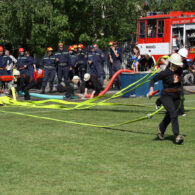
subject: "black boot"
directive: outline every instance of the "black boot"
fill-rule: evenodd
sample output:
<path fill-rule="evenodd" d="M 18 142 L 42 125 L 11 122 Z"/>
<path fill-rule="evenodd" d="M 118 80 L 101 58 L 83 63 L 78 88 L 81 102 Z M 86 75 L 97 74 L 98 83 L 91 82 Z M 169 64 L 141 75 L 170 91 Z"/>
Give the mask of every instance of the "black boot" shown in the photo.
<path fill-rule="evenodd" d="M 53 87 L 50 87 L 49 93 L 53 93 Z"/>
<path fill-rule="evenodd" d="M 41 94 L 45 94 L 45 88 L 42 88 L 42 90 Z"/>

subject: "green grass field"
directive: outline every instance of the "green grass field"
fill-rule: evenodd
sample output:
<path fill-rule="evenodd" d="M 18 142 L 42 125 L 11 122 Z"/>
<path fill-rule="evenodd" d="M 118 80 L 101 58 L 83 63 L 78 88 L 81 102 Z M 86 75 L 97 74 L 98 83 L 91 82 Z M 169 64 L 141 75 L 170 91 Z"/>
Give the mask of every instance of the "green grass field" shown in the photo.
<path fill-rule="evenodd" d="M 5 195 L 11 194 L 16 195 L 20 195 L 39 194 L 43 195 L 68 194 L 97 194 L 146 195 L 170 195 L 174 194 L 179 195 L 195 195 L 195 124 L 195 111 L 187 111 L 187 116 L 179 118 L 181 133 L 185 135 L 185 139 L 183 145 L 177 145 L 173 143 L 173 138 L 170 126 L 167 130 L 164 141 L 156 141 L 157 127 L 164 114 L 163 112 L 156 115 L 151 119 L 138 122 L 127 125 L 109 129 L 73 125 L 41 119 L 19 116 L 7 113 L 0 113 L 1 122 L 0 123 L 0 194 Z M 40 109 L 8 107 L 1 107 L 0 110 L 15 111 L 41 116 L 46 116 L 54 118 L 94 124 L 100 124 L 104 125 L 122 122 L 142 116 L 155 110 L 155 108 L 146 108 L 122 106 L 108 106 L 102 107 L 98 106 L 87 110 L 79 110 L 68 111 L 45 109 Z M 144 98 L 121 99 L 114 100 L 114 102 L 138 104 L 154 105 L 155 97 L 151 100 Z M 195 107 L 195 95 L 187 95 L 185 105 Z"/>

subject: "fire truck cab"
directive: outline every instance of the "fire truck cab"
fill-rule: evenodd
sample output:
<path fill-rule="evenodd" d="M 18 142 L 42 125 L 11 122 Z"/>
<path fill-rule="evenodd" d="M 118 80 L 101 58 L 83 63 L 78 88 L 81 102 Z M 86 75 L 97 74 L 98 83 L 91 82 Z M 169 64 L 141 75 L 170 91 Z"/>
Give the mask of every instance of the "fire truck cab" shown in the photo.
<path fill-rule="evenodd" d="M 138 33 L 137 40 L 141 55 L 143 55 L 150 51 L 156 61 L 160 56 L 170 54 L 173 52 L 178 50 L 183 47 L 187 48 L 189 52 L 188 58 L 193 61 L 195 57 L 195 12 L 191 12 L 173 11 L 168 14 L 158 13 L 151 13 L 147 15 L 149 16 L 144 17 L 140 17 L 138 21 Z"/>

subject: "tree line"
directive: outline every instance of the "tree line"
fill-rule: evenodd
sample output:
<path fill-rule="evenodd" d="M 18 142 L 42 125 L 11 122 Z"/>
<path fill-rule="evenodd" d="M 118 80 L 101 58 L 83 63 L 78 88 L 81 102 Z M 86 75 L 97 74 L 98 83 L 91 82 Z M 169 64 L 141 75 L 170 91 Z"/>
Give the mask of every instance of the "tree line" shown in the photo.
<path fill-rule="evenodd" d="M 47 46 L 51 46 L 55 48 L 60 40 L 66 44 L 80 43 L 87 44 L 98 42 L 101 47 L 106 46 L 110 40 L 126 41 L 130 41 L 137 30 L 137 20 L 140 16 L 144 16 L 148 12 L 153 12 L 160 11 L 167 12 L 176 10 L 185 11 L 195 10 L 194 0 L 174 0 L 176 1 L 168 0 L 87 0 L 13 0 L 0 0 L 0 44 L 11 48 L 15 50 L 19 47 L 24 47 L 34 53 L 44 53 Z"/>

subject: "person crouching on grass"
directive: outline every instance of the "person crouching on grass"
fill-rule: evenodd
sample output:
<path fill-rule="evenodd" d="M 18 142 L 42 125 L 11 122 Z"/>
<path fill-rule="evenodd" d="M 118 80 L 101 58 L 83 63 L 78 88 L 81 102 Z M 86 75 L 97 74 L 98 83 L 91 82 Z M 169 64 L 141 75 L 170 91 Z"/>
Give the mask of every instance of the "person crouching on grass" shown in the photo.
<path fill-rule="evenodd" d="M 163 140 L 163 137 L 167 127 L 171 121 L 172 126 L 172 130 L 175 137 L 175 143 L 180 144 L 185 140 L 183 140 L 183 136 L 179 134 L 178 111 L 180 105 L 181 87 L 181 71 L 177 68 L 182 67 L 183 64 L 182 59 L 180 55 L 176 53 L 175 53 L 173 54 L 172 54 L 169 60 L 169 63 L 168 68 L 158 74 L 151 80 L 149 96 L 152 96 L 154 87 L 154 83 L 160 80 L 162 80 L 163 84 L 163 89 L 161 93 L 160 99 L 166 111 L 165 117 L 159 125 L 158 129 L 158 133 L 157 137 L 159 140 Z"/>
<path fill-rule="evenodd" d="M 84 81 L 82 85 L 82 91 L 84 91 L 84 97 L 87 98 L 88 98 L 88 89 L 92 89 L 92 92 L 89 98 L 94 98 L 92 97 L 98 96 L 102 89 L 103 89 L 101 84 L 96 76 L 97 75 L 91 75 L 88 73 L 87 72 L 84 76 Z"/>

